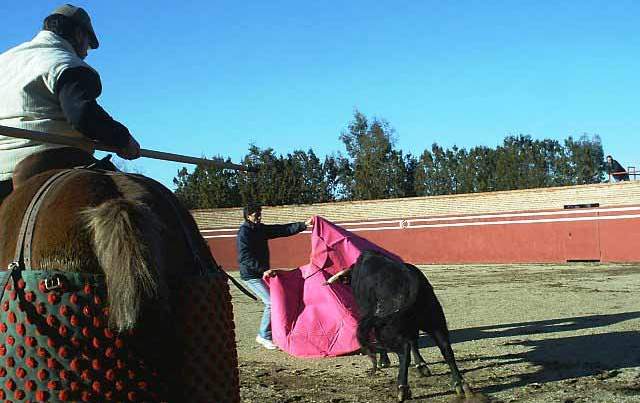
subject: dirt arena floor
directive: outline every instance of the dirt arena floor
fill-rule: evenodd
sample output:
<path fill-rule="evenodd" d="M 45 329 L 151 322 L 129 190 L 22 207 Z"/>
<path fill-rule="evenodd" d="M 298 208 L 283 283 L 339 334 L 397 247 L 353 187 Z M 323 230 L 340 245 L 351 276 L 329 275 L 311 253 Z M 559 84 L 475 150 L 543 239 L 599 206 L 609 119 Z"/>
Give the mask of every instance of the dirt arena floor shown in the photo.
<path fill-rule="evenodd" d="M 569 264 L 565 265 L 509 265 L 425 266 L 421 267 L 431 282 L 445 310 L 459 367 L 468 382 L 495 402 L 640 402 L 640 265 L 598 264 Z M 298 359 L 280 351 L 269 351 L 257 345 L 254 340 L 262 309 L 260 304 L 249 299 L 232 287 L 238 351 L 242 401 L 259 403 L 282 402 L 394 402 L 396 398 L 397 357 L 392 356 L 392 368 L 380 370 L 376 376 L 369 376 L 370 361 L 362 355 L 320 359 Z M 423 354 L 433 373 L 432 377 L 422 378 L 412 370 L 409 379 L 414 401 L 429 402 L 451 402 L 454 396 L 450 388 L 449 370 L 428 336 L 420 338 Z"/>

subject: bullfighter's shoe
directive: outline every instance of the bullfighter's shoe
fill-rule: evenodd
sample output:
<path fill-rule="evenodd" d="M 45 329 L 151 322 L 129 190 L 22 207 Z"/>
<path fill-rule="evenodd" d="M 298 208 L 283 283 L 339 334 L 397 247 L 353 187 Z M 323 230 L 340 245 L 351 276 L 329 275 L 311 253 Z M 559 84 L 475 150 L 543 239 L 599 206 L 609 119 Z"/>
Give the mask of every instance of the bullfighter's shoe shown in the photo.
<path fill-rule="evenodd" d="M 272 350 L 274 350 L 278 348 L 272 341 L 264 338 L 259 335 L 257 335 L 256 338 L 256 342 L 260 344 L 267 349 Z"/>

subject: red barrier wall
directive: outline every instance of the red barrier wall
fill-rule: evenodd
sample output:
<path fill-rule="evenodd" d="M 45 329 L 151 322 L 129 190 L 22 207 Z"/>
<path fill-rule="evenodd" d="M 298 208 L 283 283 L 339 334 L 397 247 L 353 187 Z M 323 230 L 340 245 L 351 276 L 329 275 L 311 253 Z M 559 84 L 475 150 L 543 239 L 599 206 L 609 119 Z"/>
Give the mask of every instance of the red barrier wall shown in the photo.
<path fill-rule="evenodd" d="M 517 212 L 449 217 L 424 217 L 407 220 L 393 220 L 338 224 L 373 242 L 415 264 L 512 263 L 562 263 L 570 261 L 640 262 L 640 205 L 623 207 L 527 212 Z M 271 261 L 272 267 L 297 267 L 308 262 L 310 249 L 309 232 L 270 241 Z M 235 241 L 236 228 L 203 232 L 218 263 L 229 269 L 237 269 Z"/>

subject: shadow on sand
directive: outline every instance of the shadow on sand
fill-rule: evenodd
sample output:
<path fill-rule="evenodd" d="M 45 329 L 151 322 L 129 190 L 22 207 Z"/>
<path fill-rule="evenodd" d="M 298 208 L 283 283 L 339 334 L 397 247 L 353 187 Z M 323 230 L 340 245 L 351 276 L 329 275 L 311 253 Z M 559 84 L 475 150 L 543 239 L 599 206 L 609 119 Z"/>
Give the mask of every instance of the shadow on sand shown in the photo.
<path fill-rule="evenodd" d="M 525 336 L 540 335 L 604 327 L 628 320 L 640 318 L 640 312 L 634 312 L 576 317 L 478 327 L 451 331 L 452 344 L 474 340 L 509 337 L 516 340 L 505 341 L 504 345 L 527 347 L 527 352 L 497 356 L 476 357 L 469 361 L 491 361 L 492 363 L 477 369 L 497 367 L 521 363 L 526 363 L 539 367 L 534 373 L 521 374 L 519 380 L 503 384 L 498 384 L 482 389 L 487 393 L 493 393 L 534 383 L 543 383 L 573 378 L 597 375 L 602 373 L 640 365 L 640 331 L 613 332 L 591 335 L 560 337 L 552 337 L 540 340 L 531 340 Z M 430 337 L 425 335 L 419 338 L 420 348 L 434 346 Z M 469 372 L 475 369 L 469 369 L 463 372 Z"/>

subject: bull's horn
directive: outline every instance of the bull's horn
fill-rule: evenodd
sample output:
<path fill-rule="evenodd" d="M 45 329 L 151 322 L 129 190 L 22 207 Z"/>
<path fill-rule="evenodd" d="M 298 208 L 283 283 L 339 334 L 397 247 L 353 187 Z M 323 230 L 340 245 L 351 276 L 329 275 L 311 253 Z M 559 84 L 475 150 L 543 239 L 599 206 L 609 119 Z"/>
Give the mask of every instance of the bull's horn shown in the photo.
<path fill-rule="evenodd" d="M 337 273 L 328 279 L 327 280 L 324 285 L 328 285 L 333 283 L 339 279 L 341 277 L 347 274 L 351 269 L 352 268 L 347 268 L 349 269 L 345 269 Z"/>

